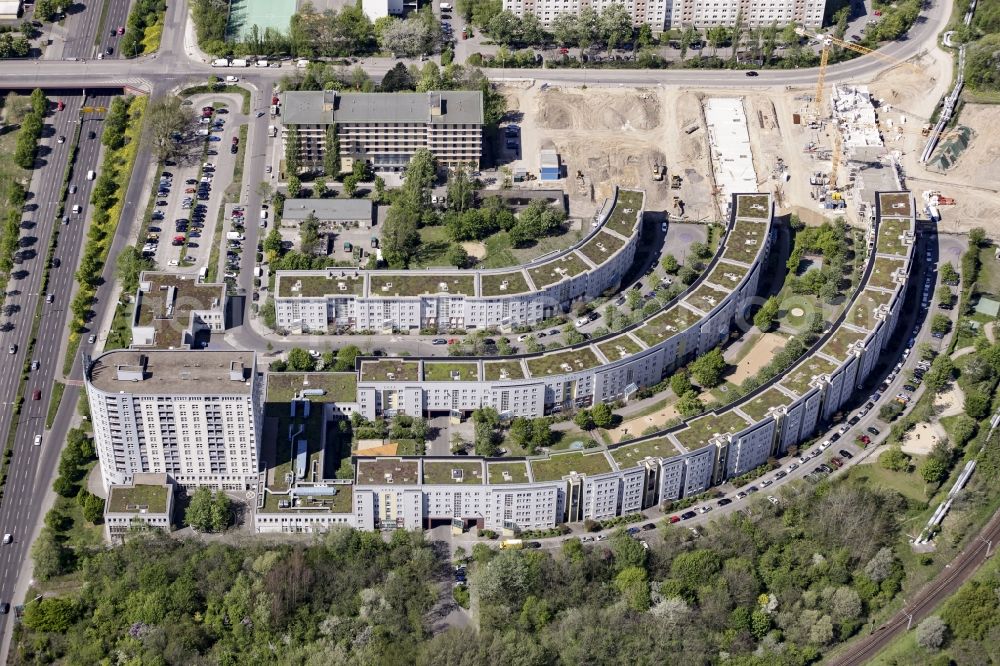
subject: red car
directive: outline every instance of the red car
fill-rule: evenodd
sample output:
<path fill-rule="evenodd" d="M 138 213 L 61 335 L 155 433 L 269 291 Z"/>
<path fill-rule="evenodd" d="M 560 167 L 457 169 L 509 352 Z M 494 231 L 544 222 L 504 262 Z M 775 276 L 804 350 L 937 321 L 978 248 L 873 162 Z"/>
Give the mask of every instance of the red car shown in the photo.
<path fill-rule="evenodd" d="M 448 339 L 447 344 L 449 345 L 453 345 L 458 343 L 458 340 L 454 338 L 450 339 Z"/>
<path fill-rule="evenodd" d="M 559 49 L 559 53 L 563 55 L 565 55 L 569 53 L 568 48 L 564 47 L 562 47 Z"/>
<path fill-rule="evenodd" d="M 232 145 L 238 145 L 239 141 L 239 138 L 234 136 L 232 139 Z"/>
<path fill-rule="evenodd" d="M 875 16 L 882 16 L 882 11 L 880 10 L 876 10 L 873 12 Z"/>
<path fill-rule="evenodd" d="M 670 517 L 669 521 L 671 524 L 675 523 L 680 522 L 681 518 L 679 516 L 675 515 Z"/>
<path fill-rule="evenodd" d="M 277 96 L 273 96 L 271 102 L 272 105 L 276 105 L 279 104 L 279 99 Z"/>
<path fill-rule="evenodd" d="M 60 100 L 57 103 L 57 109 L 58 111 L 62 111 L 65 107 L 64 101 Z"/>

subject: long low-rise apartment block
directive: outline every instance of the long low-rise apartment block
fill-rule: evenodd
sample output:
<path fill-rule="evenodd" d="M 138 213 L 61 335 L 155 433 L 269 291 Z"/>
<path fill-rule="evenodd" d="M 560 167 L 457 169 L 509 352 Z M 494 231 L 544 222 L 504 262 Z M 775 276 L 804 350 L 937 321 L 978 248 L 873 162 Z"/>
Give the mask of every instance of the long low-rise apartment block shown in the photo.
<path fill-rule="evenodd" d="M 613 4 L 622 5 L 632 18 L 633 26 L 647 24 L 656 32 L 693 26 L 700 29 L 719 26 L 730 27 L 739 23 L 745 28 L 761 28 L 773 25 L 783 26 L 792 24 L 813 28 L 821 28 L 825 9 L 825 0 L 725 0 L 721 1 L 695 0 L 503 0 L 503 8 L 519 17 L 531 14 L 536 15 L 544 26 L 550 27 L 557 17 L 564 14 L 579 15 L 582 10 L 588 8 L 600 13 Z"/>
<path fill-rule="evenodd" d="M 368 164 L 376 171 L 403 171 L 418 149 L 428 149 L 442 166 L 478 169 L 482 153 L 483 99 L 480 91 L 434 91 L 423 93 L 363 93 L 322 90 L 318 91 L 289 91 L 281 94 L 282 142 L 286 147 L 291 141 L 296 146 L 299 163 L 310 168 L 322 168 L 328 143 L 337 138 L 341 172 L 350 172 L 356 160 Z"/>
<path fill-rule="evenodd" d="M 617 287 L 632 264 L 641 234 L 644 197 L 643 192 L 620 190 L 606 206 L 598 223 L 583 240 L 562 252 L 516 268 L 485 270 L 443 270 L 371 271 L 336 268 L 319 271 L 278 271 L 275 286 L 275 308 L 277 328 L 297 332 L 393 331 L 422 329 L 459 330 L 495 328 L 504 329 L 541 322 Z"/>
<path fill-rule="evenodd" d="M 701 494 L 716 485 L 753 469 L 814 436 L 820 427 L 831 422 L 870 375 L 893 333 L 903 304 L 915 238 L 912 196 L 906 192 L 880 193 L 876 216 L 868 233 L 868 259 L 863 277 L 843 314 L 817 343 L 813 351 L 788 372 L 724 408 L 656 434 L 598 450 L 575 451 L 528 459 L 357 457 L 350 511 L 346 497 L 341 499 L 340 512 L 314 515 L 296 529 L 311 530 L 342 522 L 362 529 L 417 528 L 449 523 L 508 530 L 531 529 L 587 519 L 603 519 L 636 512 L 661 503 Z M 427 405 L 438 397 L 461 401 L 489 377 L 522 382 L 534 373 L 563 372 L 571 385 L 580 364 L 602 371 L 601 366 L 616 364 L 608 359 L 608 349 L 574 350 L 524 359 L 417 359 L 362 360 L 358 383 L 358 401 L 350 406 L 366 414 L 369 384 L 381 384 L 382 415 L 434 413 Z M 726 247 L 708 273 L 715 283 L 703 282 L 687 298 L 704 286 L 739 279 L 739 270 L 729 269 L 726 257 L 742 256 L 754 238 L 763 239 L 746 228 L 736 235 L 731 224 Z M 609 346 L 626 355 L 634 348 L 619 342 Z M 755 206 L 733 206 L 737 223 L 741 211 L 757 210 Z M 712 321 L 712 313 L 701 311 L 693 321 Z M 269 520 L 295 520 L 284 515 L 261 514 Z M 541 381 L 535 398 L 552 390 Z M 279 528 L 279 523 L 258 523 L 258 529 Z M 769 198 L 760 195 L 767 212 L 770 220 Z M 629 331 L 631 342 L 638 345 L 640 338 Z"/>

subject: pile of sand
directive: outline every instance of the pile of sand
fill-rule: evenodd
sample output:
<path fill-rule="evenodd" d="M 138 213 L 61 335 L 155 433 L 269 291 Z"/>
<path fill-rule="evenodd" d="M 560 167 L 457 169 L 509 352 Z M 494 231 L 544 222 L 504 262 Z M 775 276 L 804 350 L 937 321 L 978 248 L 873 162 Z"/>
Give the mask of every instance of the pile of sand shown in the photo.
<path fill-rule="evenodd" d="M 550 89 L 539 95 L 536 121 L 539 126 L 546 129 L 611 130 L 649 130 L 659 127 L 661 123 L 661 108 L 658 96 L 654 92 L 602 90 L 600 95 L 595 95 L 585 90 L 563 89 Z"/>

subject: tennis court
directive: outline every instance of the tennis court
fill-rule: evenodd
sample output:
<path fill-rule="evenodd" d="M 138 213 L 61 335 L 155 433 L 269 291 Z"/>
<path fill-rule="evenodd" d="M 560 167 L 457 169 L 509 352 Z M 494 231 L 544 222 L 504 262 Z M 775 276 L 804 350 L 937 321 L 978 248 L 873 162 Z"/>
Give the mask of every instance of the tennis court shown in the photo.
<path fill-rule="evenodd" d="M 288 31 L 290 18 L 296 10 L 296 0 L 234 0 L 231 4 L 228 31 L 230 38 L 243 39 L 247 37 L 254 25 L 258 26 L 260 37 L 268 27 L 284 33 Z"/>

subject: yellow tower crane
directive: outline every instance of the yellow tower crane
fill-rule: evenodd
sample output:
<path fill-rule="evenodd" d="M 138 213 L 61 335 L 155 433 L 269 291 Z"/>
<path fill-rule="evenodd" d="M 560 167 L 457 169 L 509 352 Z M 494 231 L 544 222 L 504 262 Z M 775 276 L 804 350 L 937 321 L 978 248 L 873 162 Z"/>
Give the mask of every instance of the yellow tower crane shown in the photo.
<path fill-rule="evenodd" d="M 865 55 L 869 55 L 891 64 L 906 66 L 922 73 L 923 69 L 909 62 L 896 59 L 869 48 L 828 35 L 819 35 L 800 29 L 799 33 L 807 37 L 820 40 L 823 46 L 820 56 L 820 62 L 814 99 L 814 116 L 817 121 L 823 117 L 823 105 L 826 71 L 832 46 L 838 46 Z M 842 142 L 838 126 L 832 129 L 833 145 L 829 178 L 829 185 L 831 189 L 836 189 Z"/>

